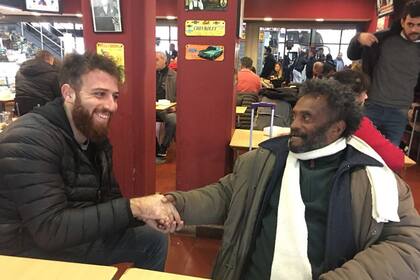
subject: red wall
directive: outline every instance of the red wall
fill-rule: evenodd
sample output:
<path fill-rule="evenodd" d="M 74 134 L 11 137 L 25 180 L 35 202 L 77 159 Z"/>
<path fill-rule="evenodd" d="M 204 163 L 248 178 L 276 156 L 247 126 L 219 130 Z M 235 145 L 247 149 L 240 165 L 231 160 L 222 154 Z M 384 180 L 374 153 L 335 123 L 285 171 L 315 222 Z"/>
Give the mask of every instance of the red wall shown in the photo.
<path fill-rule="evenodd" d="M 229 0 L 229 5 L 225 12 L 185 12 L 182 1 L 180 0 L 178 4 L 179 17 L 178 22 L 181 27 L 186 20 L 196 19 L 225 20 L 226 24 L 226 34 L 222 37 L 186 37 L 183 31 L 178 33 L 179 47 L 177 84 L 177 124 L 176 147 L 176 167 L 177 189 L 186 190 L 204 185 L 213 182 L 222 177 L 230 166 L 231 151 L 228 147 L 234 125 L 234 86 L 233 82 L 236 38 L 236 20 L 238 0 Z M 211 44 L 224 46 L 224 61 L 220 62 L 189 60 L 185 59 L 185 44 Z"/>
<path fill-rule="evenodd" d="M 375 8 L 376 0 L 322 0 L 320 1 L 308 0 L 245 0 L 244 18 L 261 18 L 265 17 L 282 18 L 314 18 L 337 19 L 370 19 Z M 177 0 L 156 0 L 157 4 L 157 16 L 177 15 Z"/>
<path fill-rule="evenodd" d="M 83 20 L 85 45 L 87 50 L 96 51 L 96 42 L 124 43 L 125 61 L 125 83 L 122 88 L 118 103 L 118 111 L 113 117 L 110 136 L 113 145 L 114 169 L 119 183 L 124 194 L 128 196 L 150 194 L 155 192 L 155 77 L 155 9 L 156 5 L 154 0 L 141 1 L 137 0 L 128 0 L 120 1 L 121 5 L 122 25 L 123 33 L 94 33 L 90 6 L 88 0 L 83 0 L 82 7 L 84 13 Z"/>
<path fill-rule="evenodd" d="M 324 0 L 320 1 L 306 0 L 290 0 L 286 1 L 282 0 L 245 0 L 244 18 L 261 18 L 265 17 L 282 18 L 314 18 L 337 19 L 370 19 L 374 13 L 376 0 Z M 157 16 L 177 15 L 177 0 L 156 0 L 157 5 L 156 10 Z M 87 0 L 65 0 L 63 3 L 63 13 L 77 13 L 81 12 L 81 1 L 89 2 Z"/>
<path fill-rule="evenodd" d="M 156 15 L 159 16 L 166 16 L 170 15 L 173 16 L 177 15 L 177 0 L 156 0 Z M 184 0 L 179 0 L 180 1 L 186 1 Z"/>
<path fill-rule="evenodd" d="M 370 19 L 375 8 L 376 0 L 324 0 L 320 1 L 306 0 L 282 0 L 278 1 L 268 0 L 260 0 L 256 1 L 252 0 L 246 0 L 245 7 L 245 18 L 261 18 L 265 17 L 280 18 L 313 18 L 336 19 Z"/>
<path fill-rule="evenodd" d="M 81 1 L 85 1 L 88 2 L 88 0 L 66 0 L 61 2 L 62 4 L 62 12 L 64 13 L 73 14 L 82 13 Z"/>

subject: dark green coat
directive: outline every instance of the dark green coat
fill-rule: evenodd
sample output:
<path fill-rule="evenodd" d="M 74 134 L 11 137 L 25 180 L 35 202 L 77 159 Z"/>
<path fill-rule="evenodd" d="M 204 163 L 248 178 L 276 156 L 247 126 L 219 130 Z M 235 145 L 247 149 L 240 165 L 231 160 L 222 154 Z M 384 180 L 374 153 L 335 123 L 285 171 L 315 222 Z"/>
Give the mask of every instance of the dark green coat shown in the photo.
<path fill-rule="evenodd" d="M 260 203 L 275 163 L 275 155 L 267 149 L 260 148 L 240 156 L 236 161 L 233 173 L 224 177 L 217 183 L 198 189 L 187 192 L 178 192 L 172 193 L 176 199 L 176 207 L 187 224 L 223 224 L 225 229 L 221 248 L 214 267 L 213 278 L 222 280 L 240 279 L 242 270 L 248 254 Z M 353 259 L 347 262 L 341 267 L 322 275 L 321 279 L 418 279 L 420 272 L 420 218 L 414 207 L 412 196 L 408 186 L 397 176 L 399 192 L 399 215 L 402 220 L 398 223 L 377 223 L 372 217 L 370 184 L 365 169 L 351 168 L 362 163 L 348 159 L 343 164 L 349 165 L 351 180 L 352 210 L 354 235 L 358 252 Z M 280 137 L 270 141 L 282 141 Z M 287 157 L 287 150 L 283 155 Z"/>

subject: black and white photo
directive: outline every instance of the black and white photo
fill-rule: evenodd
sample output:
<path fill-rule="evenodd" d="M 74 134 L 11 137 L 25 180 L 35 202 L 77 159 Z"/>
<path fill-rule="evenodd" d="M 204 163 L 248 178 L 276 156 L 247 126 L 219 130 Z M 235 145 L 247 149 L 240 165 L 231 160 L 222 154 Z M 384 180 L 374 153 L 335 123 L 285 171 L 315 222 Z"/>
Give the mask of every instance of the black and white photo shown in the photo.
<path fill-rule="evenodd" d="M 120 8 L 120 4 L 119 0 L 90 0 L 91 5 L 93 22 L 94 32 L 122 32 L 121 15 Z"/>

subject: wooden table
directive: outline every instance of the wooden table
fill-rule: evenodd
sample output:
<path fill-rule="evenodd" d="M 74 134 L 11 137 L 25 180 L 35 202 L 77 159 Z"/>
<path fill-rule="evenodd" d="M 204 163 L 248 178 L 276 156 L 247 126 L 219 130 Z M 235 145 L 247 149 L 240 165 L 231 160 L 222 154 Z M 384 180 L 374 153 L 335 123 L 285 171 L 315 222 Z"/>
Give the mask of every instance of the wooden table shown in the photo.
<path fill-rule="evenodd" d="M 244 150 L 249 149 L 250 131 L 251 130 L 243 129 L 235 129 L 234 133 L 229 144 L 232 149 L 240 150 Z M 252 147 L 253 149 L 258 148 L 258 145 L 262 142 L 270 138 L 269 137 L 269 136 L 264 135 L 263 131 L 258 130 L 254 130 L 253 132 Z"/>
<path fill-rule="evenodd" d="M 240 115 L 244 114 L 246 112 L 247 108 L 247 106 L 236 106 L 236 112 L 235 110 L 237 117 L 237 127 L 240 127 Z"/>
<path fill-rule="evenodd" d="M 237 115 L 244 114 L 247 108 L 247 106 L 236 106 L 236 113 Z"/>
<path fill-rule="evenodd" d="M 144 279 L 151 280 L 191 280 L 208 279 L 206 278 L 202 278 L 176 274 L 160 272 L 142 269 L 134 268 L 130 268 L 124 273 L 120 279 L 121 280 L 140 280 Z"/>
<path fill-rule="evenodd" d="M 409 167 L 415 165 L 416 163 L 416 162 L 406 155 L 404 157 L 404 165 L 405 167 Z"/>
<path fill-rule="evenodd" d="M 5 256 L 0 256 L 0 269 L 1 279 L 26 280 L 30 279 L 55 280 L 93 279 L 98 280 L 107 279 L 111 280 L 117 271 L 117 267 L 84 264 L 76 263 L 53 261 L 37 259 Z"/>
<path fill-rule="evenodd" d="M 156 111 L 164 111 L 172 107 L 176 106 L 176 102 L 172 102 L 172 103 L 165 105 L 163 105 L 156 103 Z"/>

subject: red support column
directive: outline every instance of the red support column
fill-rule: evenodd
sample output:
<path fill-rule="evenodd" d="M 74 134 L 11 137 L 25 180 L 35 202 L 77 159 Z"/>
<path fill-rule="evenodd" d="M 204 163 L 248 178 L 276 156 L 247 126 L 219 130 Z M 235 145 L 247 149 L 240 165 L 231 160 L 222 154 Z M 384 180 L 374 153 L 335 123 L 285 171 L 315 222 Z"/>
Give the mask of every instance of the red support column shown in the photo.
<path fill-rule="evenodd" d="M 231 152 L 229 146 L 230 140 L 234 126 L 234 77 L 235 49 L 237 40 L 238 0 L 227 0 L 228 5 L 226 11 L 186 11 L 184 6 L 185 1 L 178 0 L 178 47 L 179 51 L 178 62 L 177 91 L 177 134 L 176 139 L 177 189 L 186 190 L 198 187 L 215 181 L 224 175 L 230 167 Z M 185 37 L 185 20 L 224 20 L 226 24 L 226 31 L 224 37 Z M 185 44 L 193 44 L 224 45 L 224 62 L 185 60 Z"/>
<path fill-rule="evenodd" d="M 125 83 L 121 90 L 118 110 L 113 118 L 110 136 L 114 149 L 114 170 L 123 193 L 128 196 L 149 194 L 155 192 L 155 54 L 155 48 L 156 0 L 141 1 L 137 0 L 120 0 L 123 33 L 93 33 L 93 27 L 90 1 L 82 1 L 82 5 L 85 45 L 87 50 L 96 51 L 96 42 L 122 43 L 125 47 Z"/>

